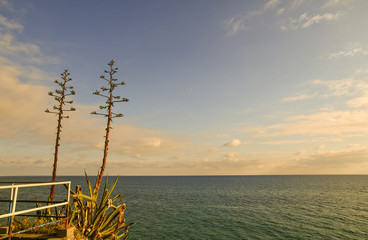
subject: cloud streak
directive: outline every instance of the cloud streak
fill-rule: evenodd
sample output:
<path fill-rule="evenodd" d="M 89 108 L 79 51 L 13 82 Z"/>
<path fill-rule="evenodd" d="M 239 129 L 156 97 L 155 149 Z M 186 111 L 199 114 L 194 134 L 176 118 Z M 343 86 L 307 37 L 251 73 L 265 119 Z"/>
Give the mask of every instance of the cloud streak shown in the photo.
<path fill-rule="evenodd" d="M 340 12 L 334 13 L 325 13 L 321 15 L 320 14 L 314 15 L 309 15 L 305 12 L 297 18 L 290 18 L 288 19 L 288 23 L 285 27 L 285 25 L 281 26 L 281 30 L 295 30 L 307 28 L 315 24 L 317 24 L 321 22 L 327 22 L 334 21 L 342 17 L 344 15 Z"/>
<path fill-rule="evenodd" d="M 355 48 L 353 49 L 349 49 L 333 53 L 330 54 L 327 59 L 341 59 L 347 57 L 353 57 L 361 55 L 363 56 L 367 56 L 368 54 L 368 48 Z"/>
<path fill-rule="evenodd" d="M 247 27 L 245 23 L 245 18 L 241 16 L 233 16 L 235 17 L 231 17 L 225 20 L 224 23 L 225 26 L 228 31 L 227 35 L 230 36 L 232 36 L 236 34 L 241 31 L 243 31 L 247 29 Z"/>
<path fill-rule="evenodd" d="M 24 27 L 20 24 L 16 22 L 12 21 L 10 21 L 6 18 L 4 16 L 0 15 L 0 29 L 4 29 L 5 27 L 5 30 L 13 30 L 22 31 Z"/>
<path fill-rule="evenodd" d="M 310 99 L 315 98 L 325 99 L 333 97 L 338 98 L 338 97 L 351 98 L 346 101 L 346 106 L 353 108 L 357 108 L 366 107 L 368 104 L 368 89 L 367 76 L 364 76 L 357 79 L 352 78 L 347 78 L 339 80 L 322 80 L 318 79 L 308 82 L 304 85 L 310 86 L 306 91 L 310 92 L 313 91 L 313 94 L 303 93 L 299 93 L 293 96 L 282 99 L 283 102 L 293 102 L 306 100 Z"/>
<path fill-rule="evenodd" d="M 368 133 L 368 122 L 364 120 L 368 118 L 368 110 L 362 110 L 360 111 L 345 111 L 323 112 L 307 115 L 297 115 L 286 119 L 286 123 L 273 125 L 265 127 L 254 128 L 252 131 L 257 132 L 255 137 L 264 137 L 287 136 L 299 135 L 306 136 L 316 136 L 320 135 L 331 136 L 343 136 L 344 134 L 361 133 Z M 247 133 L 252 129 L 246 129 Z"/>
<path fill-rule="evenodd" d="M 282 101 L 287 102 L 291 102 L 300 101 L 312 98 L 316 96 L 316 94 L 309 95 L 307 94 L 298 94 L 298 95 L 291 97 L 284 98 Z"/>

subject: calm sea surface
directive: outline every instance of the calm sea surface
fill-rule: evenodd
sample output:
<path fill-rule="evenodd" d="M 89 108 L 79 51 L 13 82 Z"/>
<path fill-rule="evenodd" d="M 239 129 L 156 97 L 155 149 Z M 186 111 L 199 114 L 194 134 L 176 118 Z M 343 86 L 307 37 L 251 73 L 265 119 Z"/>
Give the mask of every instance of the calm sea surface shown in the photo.
<path fill-rule="evenodd" d="M 137 222 L 130 229 L 129 239 L 229 239 L 368 239 L 368 176 L 344 176 L 199 176 L 177 177 L 120 177 L 114 193 L 123 193 L 127 209 L 125 217 L 127 222 Z M 21 190 L 19 198 L 29 199 L 42 198 L 49 189 L 42 190 Z M 50 177 L 0 177 L 0 181 L 47 181 Z M 84 192 L 87 192 L 84 177 L 60 177 L 59 180 L 71 180 L 73 185 L 81 184 Z M 59 189 L 59 198 L 64 198 L 65 190 Z M 8 197 L 3 191 L 0 195 L 1 199 Z M 115 177 L 110 177 L 108 182 L 112 183 Z M 3 206 L 0 210 L 4 213 Z"/>

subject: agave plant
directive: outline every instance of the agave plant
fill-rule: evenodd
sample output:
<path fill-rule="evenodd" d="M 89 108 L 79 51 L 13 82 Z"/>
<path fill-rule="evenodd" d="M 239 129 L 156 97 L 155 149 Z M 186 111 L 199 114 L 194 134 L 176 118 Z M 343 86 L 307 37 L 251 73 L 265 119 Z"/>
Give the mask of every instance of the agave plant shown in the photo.
<path fill-rule="evenodd" d="M 69 221 L 79 230 L 82 235 L 88 239 L 127 239 L 128 235 L 128 227 L 134 224 L 134 223 L 125 224 L 124 213 L 127 206 L 122 201 L 122 194 L 119 194 L 112 198 L 110 197 L 118 180 L 118 176 L 109 190 L 107 187 L 107 177 L 102 195 L 99 199 L 98 195 L 98 191 L 93 191 L 87 173 L 85 175 L 89 191 L 89 196 L 82 193 L 81 186 L 77 186 L 75 191 L 71 191 L 74 203 Z M 117 205 L 113 204 L 117 202 Z"/>

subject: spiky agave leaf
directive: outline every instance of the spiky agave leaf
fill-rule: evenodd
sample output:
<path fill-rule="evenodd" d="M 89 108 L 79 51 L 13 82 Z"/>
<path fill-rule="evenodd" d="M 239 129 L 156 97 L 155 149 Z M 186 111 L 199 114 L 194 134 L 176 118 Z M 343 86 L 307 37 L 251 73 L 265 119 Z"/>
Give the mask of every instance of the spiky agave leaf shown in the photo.
<path fill-rule="evenodd" d="M 107 204 L 109 198 L 117 183 L 118 179 L 118 178 L 117 176 L 113 184 L 110 188 L 110 191 L 109 189 L 107 193 L 106 191 L 106 196 L 105 193 L 101 199 L 101 205 L 99 206 L 103 206 Z M 106 184 L 105 186 L 105 189 L 103 190 L 107 190 L 106 188 Z M 106 177 L 106 181 L 107 183 L 107 179 Z"/>
<path fill-rule="evenodd" d="M 122 205 L 117 206 L 107 217 L 103 225 L 102 224 L 100 228 L 102 233 L 110 229 L 111 227 L 110 225 L 116 217 L 118 217 L 120 213 L 120 210 L 123 209 L 125 210 L 125 204 L 120 204 Z"/>
<path fill-rule="evenodd" d="M 93 194 L 91 184 L 87 174 L 86 171 L 84 171 L 86 180 L 87 181 L 87 185 L 89 190 L 90 195 L 92 196 Z"/>

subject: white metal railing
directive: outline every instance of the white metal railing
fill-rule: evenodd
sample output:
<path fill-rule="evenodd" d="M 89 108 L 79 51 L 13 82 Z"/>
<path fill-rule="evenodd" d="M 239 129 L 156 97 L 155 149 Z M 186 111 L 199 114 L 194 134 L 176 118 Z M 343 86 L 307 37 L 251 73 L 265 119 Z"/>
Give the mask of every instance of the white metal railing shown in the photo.
<path fill-rule="evenodd" d="M 15 184 L 4 186 L 0 186 L 0 190 L 5 189 L 10 189 L 11 191 L 10 200 L 11 204 L 11 208 L 9 212 L 10 213 L 0 215 L 0 219 L 2 218 L 11 217 L 22 214 L 36 211 L 65 205 L 68 205 L 70 198 L 70 190 L 71 182 L 69 181 L 63 181 L 62 182 L 58 182 L 36 183 L 25 184 L 13 185 Z M 63 185 L 61 184 L 68 185 L 68 189 L 67 198 L 65 202 L 58 203 L 52 204 L 46 206 L 38 207 L 20 211 L 16 212 L 16 207 L 18 195 L 18 189 L 20 188 L 33 187 L 44 186 L 59 185 Z"/>

